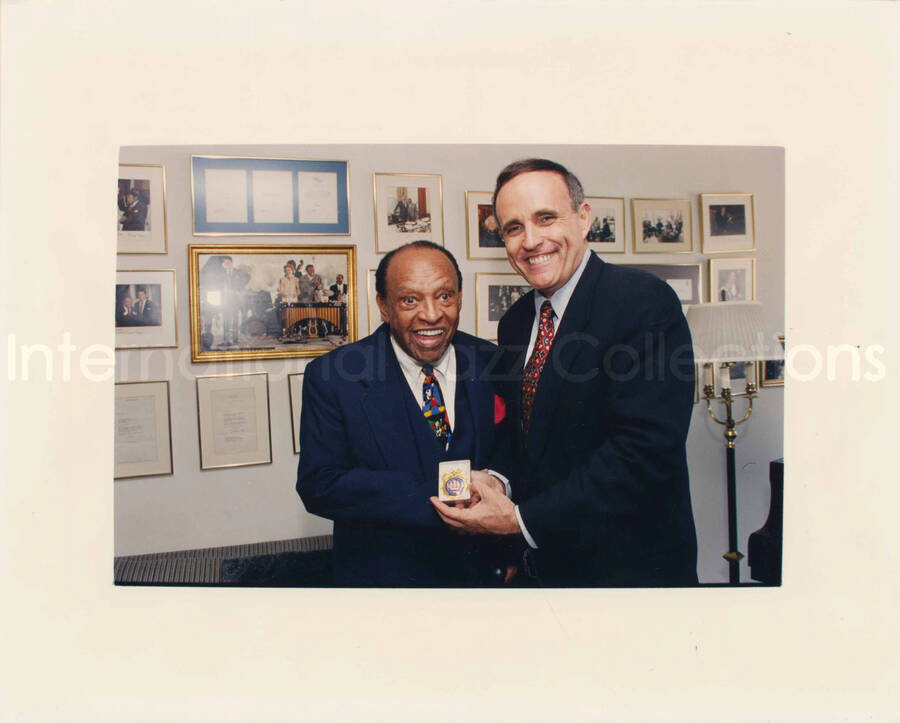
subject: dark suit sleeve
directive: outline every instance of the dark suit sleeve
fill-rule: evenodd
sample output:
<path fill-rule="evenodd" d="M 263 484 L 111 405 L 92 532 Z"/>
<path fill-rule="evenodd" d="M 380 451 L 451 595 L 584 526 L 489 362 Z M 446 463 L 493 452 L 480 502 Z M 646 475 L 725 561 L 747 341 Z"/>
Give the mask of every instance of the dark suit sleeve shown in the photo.
<path fill-rule="evenodd" d="M 676 296 L 666 285 L 658 285 L 655 292 L 647 296 L 596 372 L 605 376 L 606 385 L 583 385 L 582 389 L 605 389 L 604 394 L 580 400 L 574 393 L 561 402 L 570 433 L 564 442 L 573 446 L 552 452 L 580 459 L 565 477 L 519 505 L 524 524 L 539 547 L 568 545 L 603 534 L 608 525 L 646 524 L 648 510 L 658 510 L 657 521 L 666 525 L 670 511 L 675 521 L 678 510 L 666 510 L 668 500 L 687 499 L 673 494 L 673 485 L 688 484 L 684 448 L 693 406 L 694 368 L 689 329 Z M 602 420 L 598 445 L 590 450 L 588 434 L 579 433 L 579 425 L 586 426 L 583 415 L 595 415 Z"/>
<path fill-rule="evenodd" d="M 314 362 L 307 369 L 304 380 L 300 435 L 300 455 L 296 488 L 306 508 L 310 513 L 334 520 L 355 520 L 438 528 L 442 525 L 428 498 L 434 493 L 435 486 L 402 469 L 387 469 L 371 436 L 369 424 L 361 409 L 347 403 L 346 395 L 341 393 L 341 383 L 333 375 L 328 381 L 322 374 L 323 365 Z M 407 441 L 405 454 L 416 454 Z M 392 425 L 391 420 L 384 420 L 384 425 Z"/>

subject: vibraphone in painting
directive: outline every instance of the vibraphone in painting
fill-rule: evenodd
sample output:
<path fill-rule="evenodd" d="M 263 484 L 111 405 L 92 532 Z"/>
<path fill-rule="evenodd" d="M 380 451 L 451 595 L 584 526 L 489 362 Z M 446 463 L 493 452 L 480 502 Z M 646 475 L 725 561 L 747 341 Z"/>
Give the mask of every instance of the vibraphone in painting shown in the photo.
<path fill-rule="evenodd" d="M 284 320 L 284 328 L 291 331 L 298 322 L 303 322 L 309 319 L 321 319 L 330 323 L 340 333 L 344 333 L 341 315 L 341 307 L 329 303 L 301 302 L 287 306 L 283 308 Z"/>

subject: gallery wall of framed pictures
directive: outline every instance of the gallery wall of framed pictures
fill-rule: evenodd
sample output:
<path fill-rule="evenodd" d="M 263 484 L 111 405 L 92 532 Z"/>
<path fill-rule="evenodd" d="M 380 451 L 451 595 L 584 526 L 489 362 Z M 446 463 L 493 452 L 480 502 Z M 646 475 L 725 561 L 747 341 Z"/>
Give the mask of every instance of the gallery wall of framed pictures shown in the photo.
<path fill-rule="evenodd" d="M 299 454 L 299 422 L 305 366 L 317 356 L 373 332 L 381 323 L 375 288 L 375 268 L 387 252 L 411 240 L 429 240 L 454 253 L 464 277 L 459 329 L 493 341 L 503 311 L 530 290 L 510 267 L 491 201 L 496 174 L 508 161 L 531 156 L 555 158 L 579 175 L 590 208 L 589 249 L 606 262 L 638 267 L 668 282 L 684 305 L 756 298 L 773 305 L 781 329 L 783 262 L 760 261 L 760 253 L 783 239 L 783 210 L 768 189 L 782 169 L 778 149 L 760 149 L 754 167 L 746 167 L 747 154 L 724 149 L 679 151 L 682 161 L 672 164 L 670 151 L 634 147 L 420 146 L 282 145 L 235 152 L 229 147 L 123 148 L 118 171 L 116 205 L 119 262 L 114 293 L 117 382 L 150 384 L 156 419 L 161 419 L 163 388 L 172 413 L 168 426 L 154 427 L 157 461 L 129 471 L 122 460 L 150 453 L 150 420 L 132 401 L 117 403 L 117 490 L 148 514 L 168 515 L 163 497 L 167 478 L 185 482 L 181 495 L 198 489 L 195 514 L 205 516 L 198 492 L 217 479 L 239 498 L 255 484 L 270 485 L 288 497 L 277 510 L 247 510 L 256 520 L 240 532 L 221 530 L 223 545 L 260 535 L 291 537 L 322 522 L 304 513 L 292 489 Z M 239 395 L 213 395 L 236 402 L 231 411 L 201 393 L 219 377 L 247 382 L 254 390 L 254 405 L 237 404 Z M 249 426 L 240 428 L 251 412 L 259 426 L 252 446 Z M 776 369 L 759 381 L 768 390 L 778 383 Z M 207 543 L 184 532 L 181 547 Z M 247 460 L 237 452 L 251 446 Z M 142 552 L 136 538 L 130 551 Z"/>

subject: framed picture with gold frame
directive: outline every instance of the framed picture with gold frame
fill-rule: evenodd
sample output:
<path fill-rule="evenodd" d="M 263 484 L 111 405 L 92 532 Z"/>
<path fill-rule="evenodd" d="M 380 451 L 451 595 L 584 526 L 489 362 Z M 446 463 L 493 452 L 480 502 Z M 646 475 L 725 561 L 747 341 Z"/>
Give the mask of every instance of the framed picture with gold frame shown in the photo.
<path fill-rule="evenodd" d="M 466 217 L 467 253 L 467 259 L 480 260 L 507 259 L 505 245 L 499 231 L 499 227 L 493 212 L 492 197 L 492 191 L 465 191 Z"/>
<path fill-rule="evenodd" d="M 766 360 L 757 362 L 758 368 L 757 374 L 761 387 L 779 387 L 784 386 L 785 376 L 785 362 L 782 358 L 781 360 Z M 783 350 L 785 349 L 785 335 L 781 334 L 777 338 Z"/>
<path fill-rule="evenodd" d="M 116 382 L 115 387 L 115 456 L 114 479 L 120 479 L 173 474 L 170 397 L 168 381 L 142 381 L 138 382 Z"/>
<path fill-rule="evenodd" d="M 294 454 L 299 454 L 300 450 L 299 440 L 300 422 L 300 416 L 302 409 L 302 389 L 304 372 L 288 374 L 289 401 L 290 405 L 291 423 L 293 442 L 293 448 Z"/>
<path fill-rule="evenodd" d="M 262 464 L 272 463 L 268 387 L 268 373 L 246 373 L 196 377 L 201 470 Z"/>
<path fill-rule="evenodd" d="M 317 246 L 196 244 L 189 246 L 191 358 L 193 362 L 306 357 L 318 356 L 357 338 L 356 245 Z"/>
<path fill-rule="evenodd" d="M 427 240 L 444 246 L 442 194 L 442 177 L 438 174 L 373 173 L 376 253 L 385 253 L 414 240 Z"/>
<path fill-rule="evenodd" d="M 692 251 L 691 201 L 687 199 L 632 199 L 633 253 L 687 253 Z"/>
<path fill-rule="evenodd" d="M 751 251 L 755 249 L 754 214 L 753 195 L 748 193 L 721 193 L 717 194 L 700 194 L 700 204 L 702 253 L 709 254 Z"/>
<path fill-rule="evenodd" d="M 709 294 L 711 303 L 726 303 L 736 301 L 747 301 L 756 299 L 755 258 L 749 257 L 743 258 L 724 257 L 709 259 Z"/>
<path fill-rule="evenodd" d="M 157 164 L 119 163 L 117 195 L 117 254 L 167 254 L 166 192 L 165 166 Z"/>
<path fill-rule="evenodd" d="M 377 304 L 376 273 L 376 269 L 368 269 L 366 281 L 367 289 L 367 303 L 368 325 L 368 333 L 371 334 L 382 324 L 380 310 Z"/>
<path fill-rule="evenodd" d="M 350 235 L 349 180 L 349 162 L 339 160 L 301 159 L 191 155 L 192 227 L 194 236 L 265 235 Z"/>
<path fill-rule="evenodd" d="M 498 322 L 513 303 L 526 294 L 531 291 L 531 286 L 515 273 L 493 273 L 477 272 L 475 283 L 476 326 L 476 335 L 486 340 L 496 340 Z"/>
<path fill-rule="evenodd" d="M 591 208 L 591 224 L 587 237 L 590 248 L 597 254 L 626 253 L 625 198 L 595 197 L 584 197 Z"/>
<path fill-rule="evenodd" d="M 115 288 L 115 349 L 172 348 L 178 345 L 176 314 L 176 293 L 175 270 L 117 270 Z"/>

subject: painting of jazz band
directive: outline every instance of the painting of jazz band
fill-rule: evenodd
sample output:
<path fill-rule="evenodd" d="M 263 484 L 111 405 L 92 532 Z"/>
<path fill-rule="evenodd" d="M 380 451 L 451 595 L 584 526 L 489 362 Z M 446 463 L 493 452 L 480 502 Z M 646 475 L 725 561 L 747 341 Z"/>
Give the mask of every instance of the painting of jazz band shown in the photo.
<path fill-rule="evenodd" d="M 277 254 L 246 254 L 224 255 L 212 254 L 200 256 L 199 281 L 201 344 L 204 350 L 229 349 L 269 349 L 284 345 L 300 344 L 327 347 L 342 345 L 347 341 L 347 277 L 345 257 L 325 256 L 296 259 Z"/>

